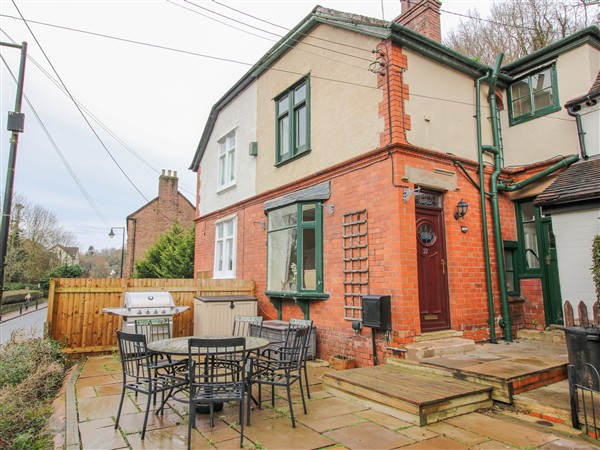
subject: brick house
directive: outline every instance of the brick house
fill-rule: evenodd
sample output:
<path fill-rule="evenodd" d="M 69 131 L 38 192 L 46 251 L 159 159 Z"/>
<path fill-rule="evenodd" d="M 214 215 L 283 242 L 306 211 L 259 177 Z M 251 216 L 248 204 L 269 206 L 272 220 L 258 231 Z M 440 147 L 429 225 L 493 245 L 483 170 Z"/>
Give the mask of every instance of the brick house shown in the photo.
<path fill-rule="evenodd" d="M 133 271 L 136 260 L 143 258 L 148 249 L 160 235 L 169 229 L 178 221 L 182 227 L 192 226 L 196 215 L 194 205 L 182 194 L 178 190 L 178 179 L 176 171 L 162 170 L 159 180 L 158 196 L 127 217 L 127 239 L 125 265 L 123 273 L 123 277 L 129 277 L 133 275 Z"/>
<path fill-rule="evenodd" d="M 600 32 L 594 26 L 497 71 L 440 45 L 439 1 L 427 0 L 410 4 L 393 23 L 318 7 L 273 47 L 213 106 L 191 166 L 198 179 L 195 272 L 211 272 L 215 278 L 239 278 L 255 280 L 260 312 L 266 319 L 311 318 L 318 330 L 318 353 L 323 359 L 348 347 L 360 366 L 374 363 L 369 331 L 353 332 L 352 322 L 360 321 L 363 295 L 391 295 L 391 329 L 375 332 L 379 357 L 421 335 L 442 332 L 477 340 L 511 339 L 517 328 L 562 322 L 562 309 L 551 272 L 542 264 L 551 251 L 551 223 L 532 202 L 559 172 L 579 158 L 576 124 L 560 106 L 559 99 L 572 98 L 592 82 L 599 65 Z"/>

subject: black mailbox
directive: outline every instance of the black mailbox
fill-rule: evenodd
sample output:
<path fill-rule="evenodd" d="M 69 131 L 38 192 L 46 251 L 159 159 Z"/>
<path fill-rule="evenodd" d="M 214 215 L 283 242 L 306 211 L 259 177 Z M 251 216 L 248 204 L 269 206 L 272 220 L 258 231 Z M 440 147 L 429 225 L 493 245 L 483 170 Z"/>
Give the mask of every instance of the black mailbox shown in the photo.
<path fill-rule="evenodd" d="M 376 329 L 382 329 L 388 331 L 392 329 L 391 324 L 391 296 L 387 295 L 368 295 L 362 297 L 362 308 L 363 324 L 364 326 Z"/>

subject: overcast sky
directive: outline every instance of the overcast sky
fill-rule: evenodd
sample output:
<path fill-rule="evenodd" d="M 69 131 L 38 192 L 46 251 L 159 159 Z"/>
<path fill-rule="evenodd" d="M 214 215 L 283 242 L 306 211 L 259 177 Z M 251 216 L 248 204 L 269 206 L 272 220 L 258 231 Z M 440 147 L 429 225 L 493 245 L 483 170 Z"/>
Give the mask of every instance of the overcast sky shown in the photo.
<path fill-rule="evenodd" d="M 123 228 L 127 216 L 157 196 L 159 174 L 162 169 L 178 171 L 180 191 L 194 203 L 195 174 L 188 169 L 211 107 L 284 33 L 310 13 L 318 1 L 211 1 L 160 0 L 150 1 L 14 1 L 34 33 L 35 39 L 21 20 L 12 0 L 0 0 L 0 42 L 25 41 L 29 44 L 24 92 L 58 148 L 54 148 L 26 100 L 22 109 L 26 116 L 25 132 L 20 135 L 14 190 L 55 213 L 66 229 L 74 233 L 81 249 L 121 247 L 120 230 L 113 241 L 107 236 L 111 226 Z M 10 136 L 6 129 L 7 112 L 14 110 L 16 84 L 2 61 L 0 124 L 2 129 L 0 172 L 0 190 L 4 191 Z M 382 19 L 382 1 L 338 1 L 319 1 L 322 6 Z M 442 10 L 458 13 L 477 7 L 485 15 L 490 2 L 445 0 Z M 101 124 L 88 117 L 94 132 L 87 124 L 69 97 L 56 86 L 57 78 L 52 65 L 82 109 L 90 111 Z M 16 77 L 19 67 L 19 50 L 0 46 L 0 53 Z M 391 20 L 400 13 L 400 2 L 385 0 L 383 4 L 384 19 Z M 442 33 L 455 26 L 460 17 L 442 12 Z M 59 151 L 93 202 L 92 207 L 63 162 Z M 278 25 L 274 26 L 239 13 L 222 5 L 226 5 Z M 248 23 L 250 27 L 230 19 Z"/>

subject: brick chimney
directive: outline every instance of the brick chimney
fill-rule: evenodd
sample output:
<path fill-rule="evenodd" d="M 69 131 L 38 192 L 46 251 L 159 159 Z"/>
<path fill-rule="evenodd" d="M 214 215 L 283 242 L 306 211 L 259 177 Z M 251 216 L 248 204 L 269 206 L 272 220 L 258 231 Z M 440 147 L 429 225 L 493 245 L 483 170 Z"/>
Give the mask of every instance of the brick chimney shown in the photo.
<path fill-rule="evenodd" d="M 441 31 L 440 12 L 441 2 L 438 0 L 401 0 L 401 14 L 394 21 L 429 38 L 441 43 Z"/>
<path fill-rule="evenodd" d="M 162 207 L 166 207 L 171 204 L 172 206 L 177 204 L 178 182 L 177 171 L 168 170 L 166 174 L 164 168 L 160 177 L 159 178 L 159 186 L 158 199 L 159 203 Z"/>

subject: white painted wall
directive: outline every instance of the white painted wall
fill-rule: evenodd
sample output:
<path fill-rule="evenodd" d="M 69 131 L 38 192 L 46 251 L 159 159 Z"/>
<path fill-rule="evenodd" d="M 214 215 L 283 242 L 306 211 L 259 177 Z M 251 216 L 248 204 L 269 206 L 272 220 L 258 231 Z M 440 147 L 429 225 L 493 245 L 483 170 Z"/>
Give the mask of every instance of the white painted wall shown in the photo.
<path fill-rule="evenodd" d="M 544 160 L 558 155 L 579 154 L 579 149 L 575 119 L 569 116 L 565 108 L 553 113 L 509 127 L 508 110 L 508 95 L 505 90 L 503 94 L 506 107 L 501 113 L 501 118 L 505 166 L 528 164 Z M 559 104 L 563 105 L 569 101 L 586 93 L 593 84 L 600 69 L 600 51 L 587 44 L 564 53 L 559 56 L 556 62 Z"/>
<path fill-rule="evenodd" d="M 584 105 L 580 112 L 582 129 L 585 133 L 585 143 L 588 156 L 600 155 L 600 103 L 588 108 Z"/>
<path fill-rule="evenodd" d="M 587 304 L 588 312 L 592 312 L 592 306 L 596 298 L 594 283 L 590 269 L 592 264 L 592 256 L 591 252 L 594 236 L 600 233 L 600 209 L 591 209 L 581 211 L 552 214 L 552 225 L 556 240 L 561 291 L 563 302 L 569 300 L 576 312 L 577 304 L 582 300 Z"/>
<path fill-rule="evenodd" d="M 200 164 L 200 194 L 199 215 L 201 216 L 226 207 L 230 205 L 255 195 L 256 165 L 256 156 L 249 156 L 249 146 L 250 142 L 256 141 L 256 104 L 257 92 L 256 83 L 253 83 L 228 105 L 220 111 L 204 155 Z M 218 161 L 218 141 L 236 128 L 236 184 L 222 191 L 218 191 L 217 181 Z M 259 144 L 259 155 L 261 149 Z"/>

